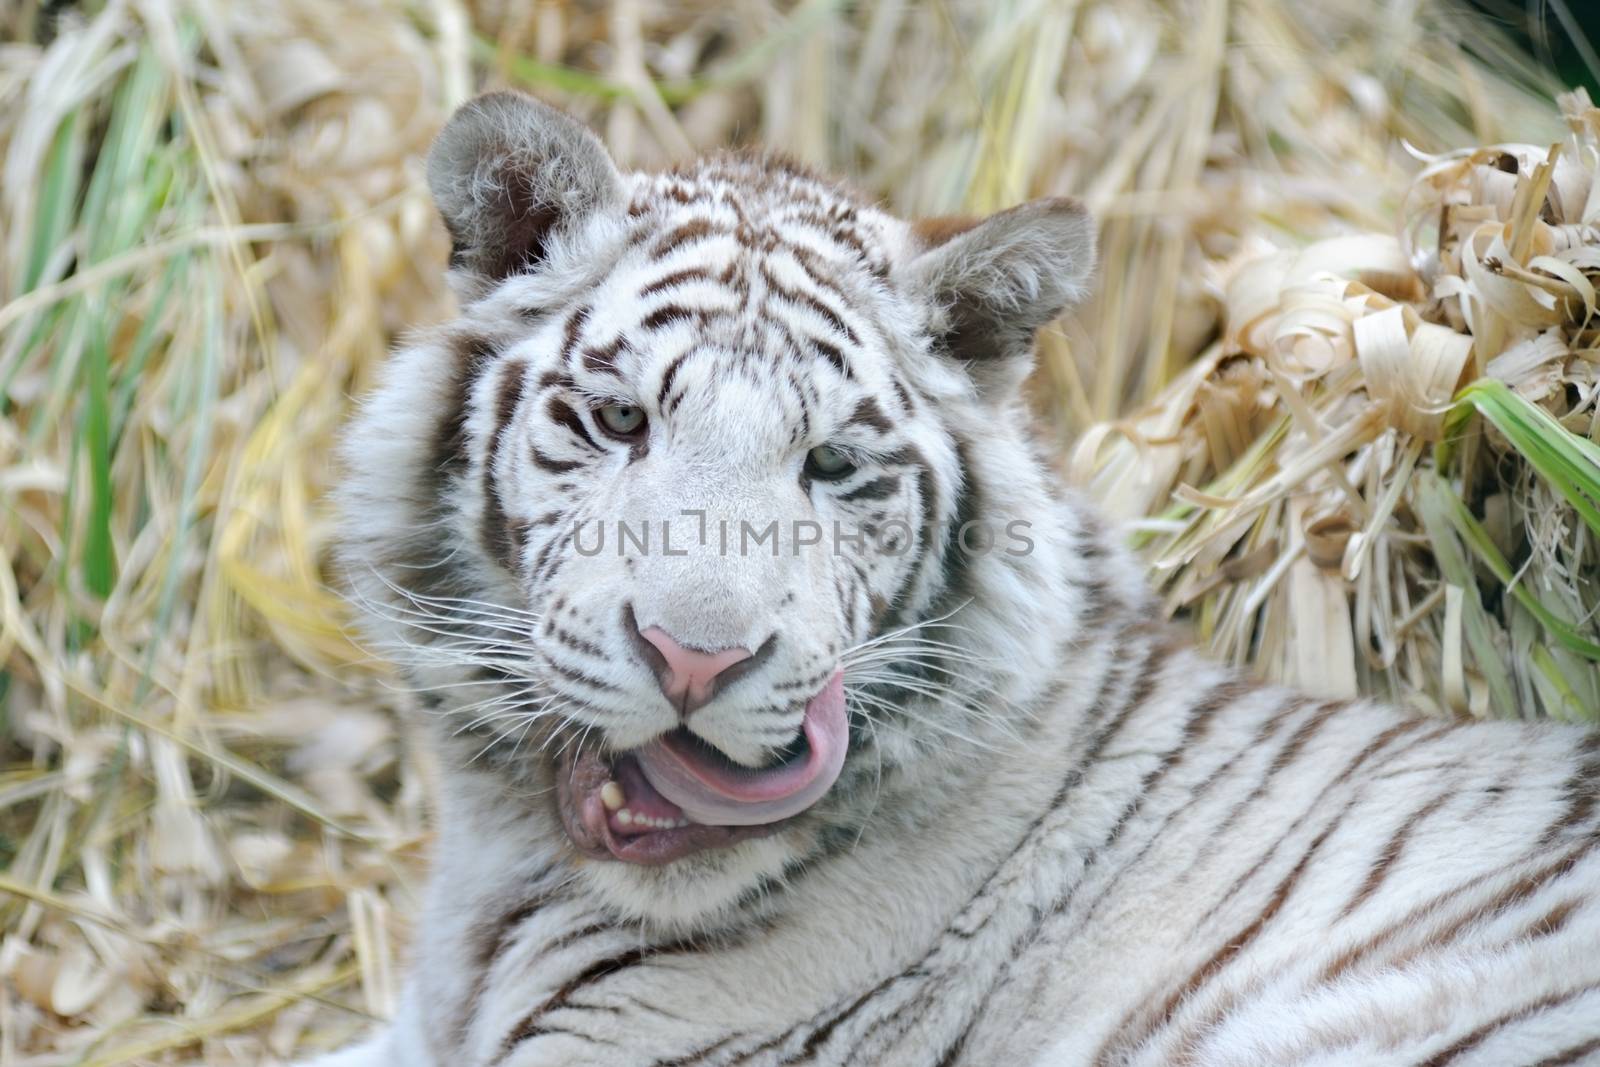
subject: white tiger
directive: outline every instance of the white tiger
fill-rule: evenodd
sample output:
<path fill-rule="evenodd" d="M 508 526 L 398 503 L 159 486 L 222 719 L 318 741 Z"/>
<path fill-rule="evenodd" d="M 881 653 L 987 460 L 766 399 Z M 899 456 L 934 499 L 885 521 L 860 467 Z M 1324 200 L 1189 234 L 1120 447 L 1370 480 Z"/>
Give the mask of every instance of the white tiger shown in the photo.
<path fill-rule="evenodd" d="M 717 158 L 664 174 L 621 174 L 597 140 L 573 120 L 517 94 L 493 94 L 459 110 L 431 153 L 428 178 L 452 237 L 461 317 L 398 353 L 348 436 L 343 536 L 353 589 L 420 694 L 445 768 L 432 879 L 401 1011 L 379 1035 L 327 1064 L 659 1067 L 816 1065 L 1507 1064 L 1600 1062 L 1600 738 L 1555 724 L 1437 722 L 1369 703 L 1318 700 L 1249 681 L 1195 653 L 1162 623 L 1135 565 L 1034 453 L 1020 391 L 1036 331 L 1082 294 L 1093 260 L 1092 223 L 1070 200 L 1035 201 L 982 220 L 906 223 L 779 159 Z"/>

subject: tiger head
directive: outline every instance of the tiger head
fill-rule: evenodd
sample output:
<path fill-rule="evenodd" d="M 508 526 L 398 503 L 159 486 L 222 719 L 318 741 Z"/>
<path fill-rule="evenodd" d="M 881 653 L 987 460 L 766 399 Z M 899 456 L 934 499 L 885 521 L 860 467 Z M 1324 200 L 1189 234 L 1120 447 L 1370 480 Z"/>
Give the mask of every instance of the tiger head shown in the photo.
<path fill-rule="evenodd" d="M 1046 515 L 1054 505 L 1048 477 L 1030 447 L 1021 393 L 1036 332 L 1081 294 L 1093 260 L 1092 223 L 1074 201 L 1041 199 L 980 220 L 902 221 L 790 163 L 771 158 L 718 157 L 663 174 L 624 174 L 581 124 L 524 96 L 499 92 L 464 105 L 442 132 L 428 161 L 428 181 L 454 244 L 451 278 L 464 307 L 458 320 L 397 353 L 347 439 L 343 537 L 350 578 L 374 635 L 405 668 L 438 726 L 455 793 L 538 828 L 551 854 L 616 909 L 641 918 L 688 924 L 734 908 L 854 840 L 978 746 L 1011 743 L 1071 629 L 1039 606 L 1075 581 L 1070 547 Z"/>

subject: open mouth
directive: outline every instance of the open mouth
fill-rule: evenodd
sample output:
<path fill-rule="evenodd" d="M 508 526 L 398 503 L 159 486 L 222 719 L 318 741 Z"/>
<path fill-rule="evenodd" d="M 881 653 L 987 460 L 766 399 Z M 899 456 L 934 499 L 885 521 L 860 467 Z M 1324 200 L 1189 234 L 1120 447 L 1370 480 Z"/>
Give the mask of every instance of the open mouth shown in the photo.
<path fill-rule="evenodd" d="M 705 849 L 724 847 L 774 832 L 823 797 L 840 774 L 849 743 L 842 672 L 836 672 L 821 692 L 808 701 L 800 735 L 769 764 L 756 770 L 738 765 L 685 729 L 675 730 L 638 749 L 608 756 L 592 751 L 564 753 L 558 773 L 558 804 L 564 825 L 577 848 L 586 855 L 646 865 L 664 864 Z"/>

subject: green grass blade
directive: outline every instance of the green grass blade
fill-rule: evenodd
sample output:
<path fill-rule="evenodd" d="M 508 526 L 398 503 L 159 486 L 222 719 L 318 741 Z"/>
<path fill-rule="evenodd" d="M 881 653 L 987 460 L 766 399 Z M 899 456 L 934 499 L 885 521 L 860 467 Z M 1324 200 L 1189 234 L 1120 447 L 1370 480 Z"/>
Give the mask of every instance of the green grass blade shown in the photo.
<path fill-rule="evenodd" d="M 211 437 L 220 381 L 220 367 L 224 345 L 223 326 L 225 316 L 220 288 L 218 265 L 214 270 L 201 270 L 200 312 L 203 316 L 197 373 L 192 379 L 194 394 L 177 397 L 175 407 L 185 414 L 193 430 L 184 466 L 177 521 L 168 541 L 169 557 L 159 594 L 155 632 L 165 634 L 170 627 L 187 555 L 185 547 L 198 518 L 198 499 L 208 457 L 211 453 Z M 135 698 L 135 704 L 142 702 L 152 682 L 151 673 L 158 642 L 153 641 L 148 645 Z"/>
<path fill-rule="evenodd" d="M 113 511 L 111 461 L 109 349 L 104 320 L 96 316 L 97 322 L 91 323 L 84 364 L 85 406 L 81 417 L 84 439 L 84 450 L 89 472 L 89 518 L 83 546 L 83 572 L 85 588 L 101 599 L 110 594 L 115 581 L 115 564 L 111 525 Z"/>
<path fill-rule="evenodd" d="M 1471 666 L 1486 678 L 1497 711 L 1507 715 L 1518 706 L 1515 689 L 1494 638 L 1495 622 L 1482 604 L 1472 566 L 1462 547 L 1462 541 L 1472 544 L 1473 540 L 1459 521 L 1462 515 L 1486 539 L 1481 527 L 1477 527 L 1446 483 L 1435 474 L 1429 472 L 1418 475 L 1416 506 L 1431 543 L 1440 574 L 1446 582 L 1463 590 L 1465 597 L 1463 632 L 1472 656 Z"/>
<path fill-rule="evenodd" d="M 81 109 L 75 109 L 63 119 L 52 144 L 39 183 L 40 193 L 19 289 L 15 297 L 32 291 L 45 281 L 44 274 L 52 258 L 67 242 L 75 220 L 84 165 L 84 130 L 86 123 Z M 27 315 L 17 324 L 16 329 L 28 331 L 28 337 L 0 371 L 0 413 L 11 408 L 10 392 L 15 376 L 27 362 L 30 354 L 59 329 L 64 312 L 59 306 Z"/>
<path fill-rule="evenodd" d="M 1424 519 L 1441 569 L 1445 569 L 1449 540 L 1439 535 L 1446 526 L 1454 531 L 1479 560 L 1562 647 L 1587 659 L 1600 661 L 1600 646 L 1580 633 L 1571 622 L 1559 617 L 1522 583 L 1514 582 L 1515 572 L 1501 553 L 1488 532 L 1470 512 L 1466 505 L 1437 475 L 1430 473 L 1419 477 L 1418 493 Z"/>
<path fill-rule="evenodd" d="M 19 295 L 32 290 L 39 284 L 50 259 L 67 238 L 74 216 L 83 166 L 84 143 L 82 109 L 75 109 L 63 119 L 51 147 L 40 183 L 40 198 Z"/>
<path fill-rule="evenodd" d="M 1536 645 L 1530 649 L 1530 658 L 1535 668 L 1532 677 L 1550 716 L 1559 720 L 1591 723 L 1600 722 L 1600 708 L 1591 707 L 1578 695 L 1551 651 L 1546 646 Z"/>
<path fill-rule="evenodd" d="M 79 222 L 87 239 L 86 263 L 98 263 L 131 247 L 143 236 L 150 221 L 146 182 L 154 161 L 157 142 L 168 111 L 168 91 L 163 70 L 152 49 L 146 48 L 131 68 L 118 89 L 103 143 L 100 147 Z"/>
<path fill-rule="evenodd" d="M 1474 411 L 1486 418 L 1533 467 L 1539 476 L 1566 499 L 1595 533 L 1600 534 L 1600 445 L 1567 430 L 1546 411 L 1517 394 L 1501 381 L 1481 378 L 1464 388 L 1458 395 L 1455 406 L 1446 422 L 1446 438 L 1438 453 L 1440 469 L 1445 469 L 1453 452 L 1452 443 Z"/>
<path fill-rule="evenodd" d="M 169 300 L 180 279 L 186 276 L 191 257 L 189 253 L 179 253 L 167 262 L 129 353 L 120 372 L 111 414 L 111 429 L 113 449 L 120 440 L 139 388 L 143 380 L 143 372 L 156 348 L 162 321 Z"/>

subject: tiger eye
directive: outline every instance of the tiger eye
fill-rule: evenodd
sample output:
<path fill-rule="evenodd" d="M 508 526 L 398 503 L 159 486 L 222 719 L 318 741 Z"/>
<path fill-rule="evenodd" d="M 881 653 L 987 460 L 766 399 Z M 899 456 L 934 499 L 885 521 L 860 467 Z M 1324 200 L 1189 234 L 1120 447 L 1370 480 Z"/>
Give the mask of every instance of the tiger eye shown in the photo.
<path fill-rule="evenodd" d="M 636 435 L 643 429 L 645 422 L 645 414 L 642 408 L 628 404 L 608 404 L 599 408 L 597 412 L 598 419 L 607 431 L 618 436 L 627 437 Z"/>
<path fill-rule="evenodd" d="M 844 453 L 833 447 L 824 445 L 811 449 L 807 455 L 806 465 L 808 473 L 817 478 L 826 479 L 837 479 L 845 477 L 855 470 L 855 466 Z"/>

